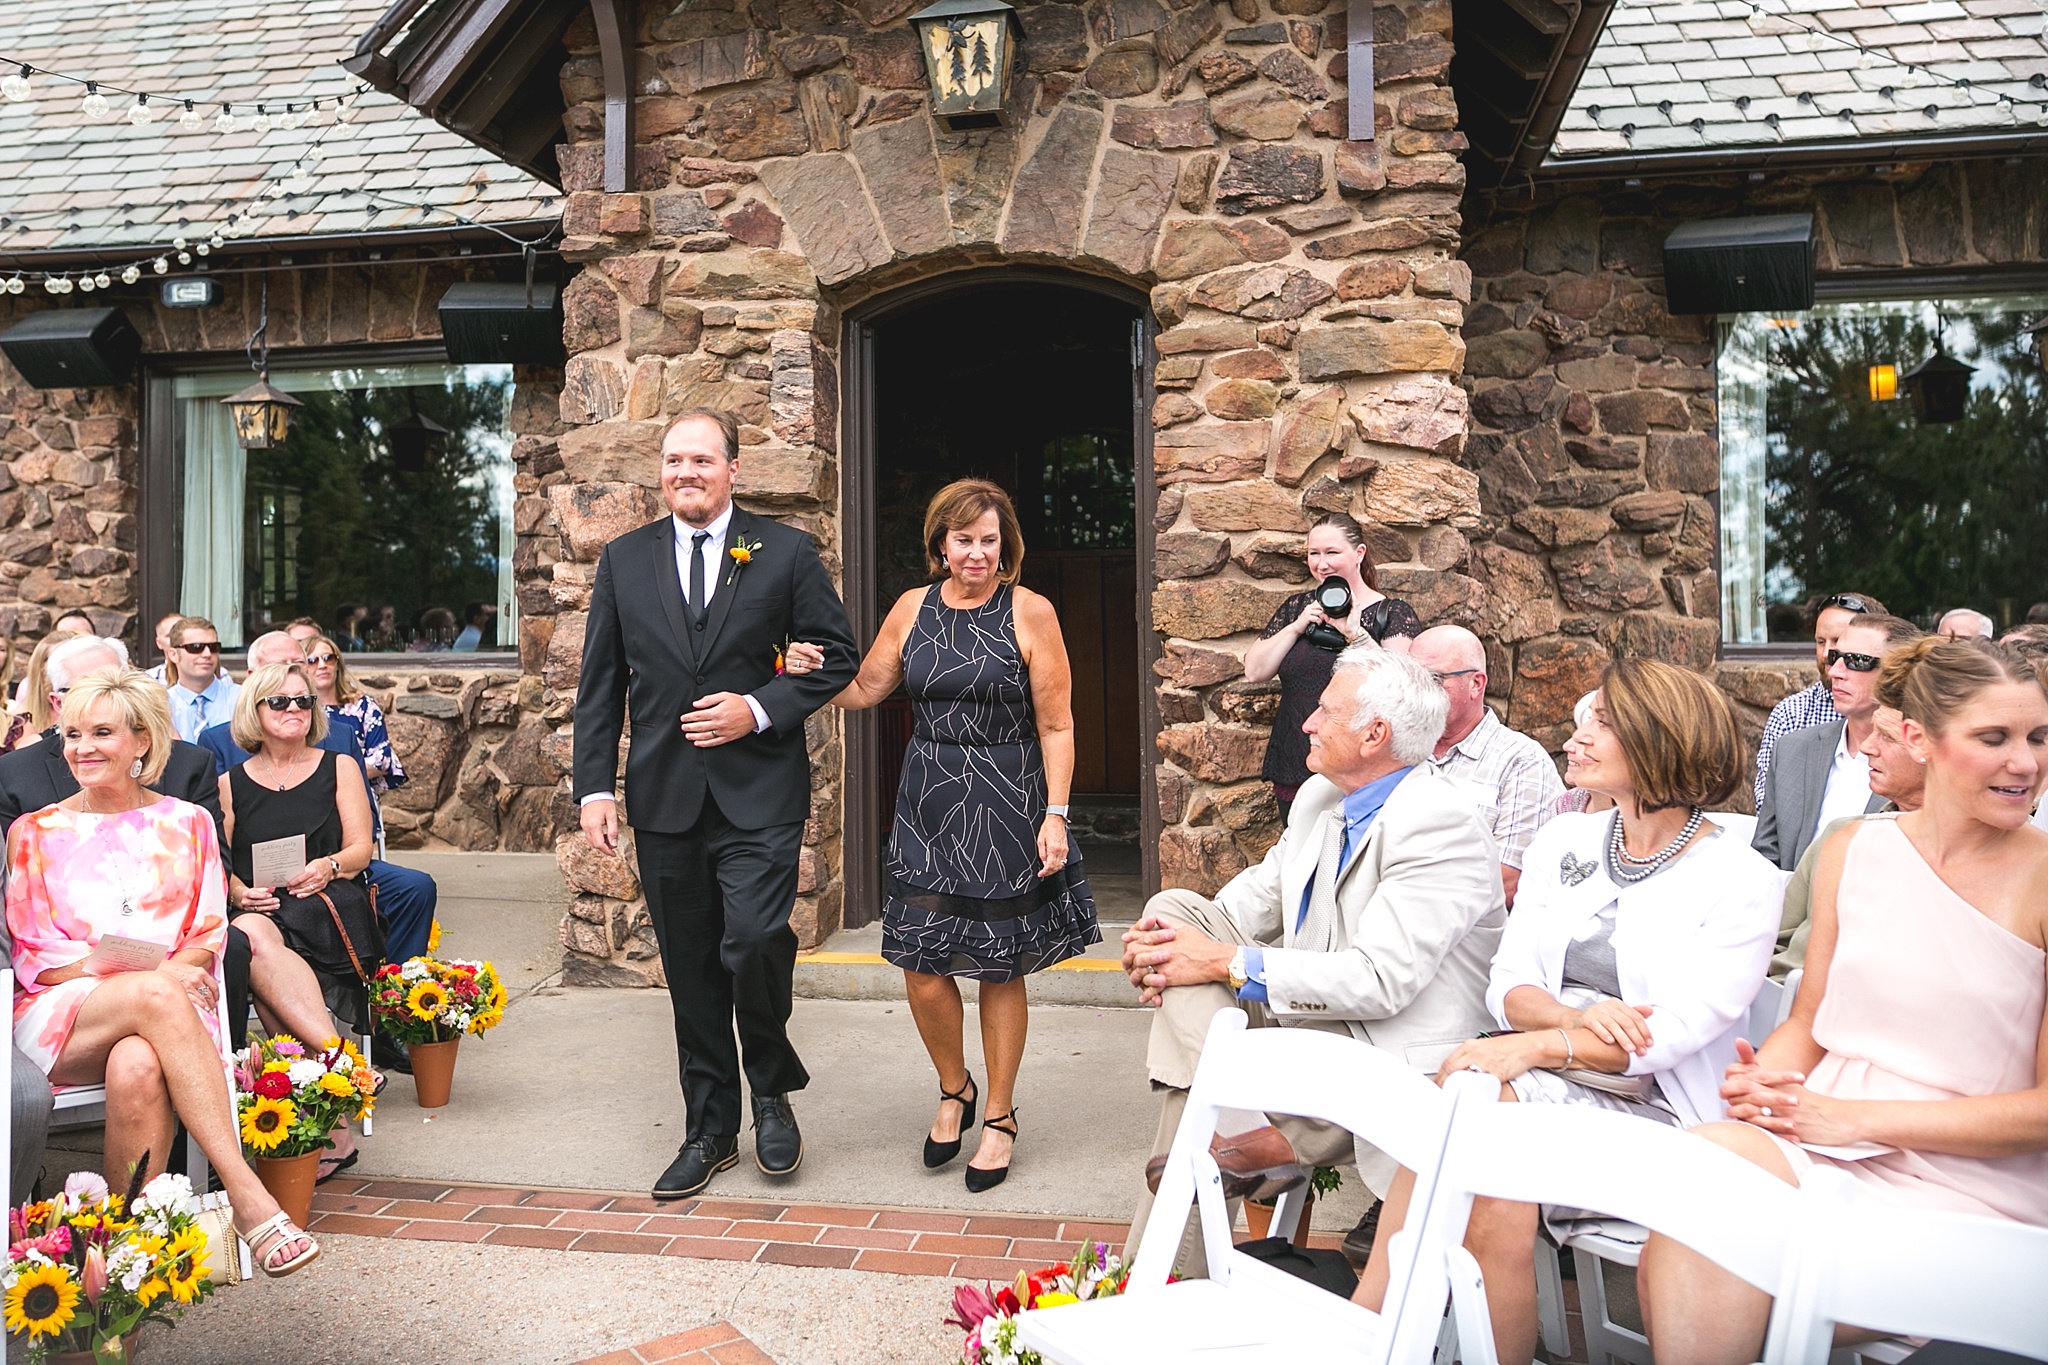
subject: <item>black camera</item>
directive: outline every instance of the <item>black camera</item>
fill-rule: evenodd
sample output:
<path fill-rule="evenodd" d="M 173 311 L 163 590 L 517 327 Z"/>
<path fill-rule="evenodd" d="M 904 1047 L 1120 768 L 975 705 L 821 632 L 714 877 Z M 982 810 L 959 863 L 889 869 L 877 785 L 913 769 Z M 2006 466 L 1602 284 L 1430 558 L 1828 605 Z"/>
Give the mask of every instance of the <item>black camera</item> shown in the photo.
<path fill-rule="evenodd" d="M 1330 620 L 1345 620 L 1351 615 L 1353 600 L 1347 580 L 1337 574 L 1324 580 L 1314 591 L 1314 599 Z M 1340 652 L 1348 647 L 1349 642 L 1343 633 L 1328 623 L 1314 623 L 1305 630 L 1303 638 L 1316 647 L 1333 652 Z"/>

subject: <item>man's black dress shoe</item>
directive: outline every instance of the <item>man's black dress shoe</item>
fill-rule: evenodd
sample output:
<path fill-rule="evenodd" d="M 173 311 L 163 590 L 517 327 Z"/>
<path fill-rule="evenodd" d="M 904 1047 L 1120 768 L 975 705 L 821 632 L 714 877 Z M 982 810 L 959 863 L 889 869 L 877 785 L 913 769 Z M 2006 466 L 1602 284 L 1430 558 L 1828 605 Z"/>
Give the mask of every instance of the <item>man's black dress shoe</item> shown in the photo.
<path fill-rule="evenodd" d="M 786 1095 L 756 1096 L 752 1097 L 757 1165 L 765 1174 L 781 1176 L 794 1172 L 802 1160 L 803 1144 L 796 1120 Z"/>
<path fill-rule="evenodd" d="M 413 1071 L 408 1045 L 380 1031 L 373 1036 L 371 1064 L 374 1070 L 396 1072 L 411 1075 Z"/>
<path fill-rule="evenodd" d="M 654 1185 L 651 1196 L 658 1200 L 682 1199 L 697 1194 L 707 1186 L 715 1174 L 738 1164 L 738 1135 L 706 1135 L 692 1137 L 681 1147 L 677 1156 Z"/>

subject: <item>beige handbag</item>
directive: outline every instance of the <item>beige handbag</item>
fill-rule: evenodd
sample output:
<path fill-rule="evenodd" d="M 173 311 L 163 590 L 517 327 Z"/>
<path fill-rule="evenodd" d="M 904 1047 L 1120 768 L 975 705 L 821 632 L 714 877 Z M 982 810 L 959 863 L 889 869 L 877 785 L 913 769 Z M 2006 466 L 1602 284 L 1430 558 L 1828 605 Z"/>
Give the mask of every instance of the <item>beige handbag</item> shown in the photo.
<path fill-rule="evenodd" d="M 200 1211 L 194 1221 L 207 1237 L 205 1250 L 209 1282 L 218 1287 L 239 1284 L 242 1279 L 241 1241 L 234 1227 L 232 1206 L 225 1192 L 210 1192 L 200 1199 Z"/>

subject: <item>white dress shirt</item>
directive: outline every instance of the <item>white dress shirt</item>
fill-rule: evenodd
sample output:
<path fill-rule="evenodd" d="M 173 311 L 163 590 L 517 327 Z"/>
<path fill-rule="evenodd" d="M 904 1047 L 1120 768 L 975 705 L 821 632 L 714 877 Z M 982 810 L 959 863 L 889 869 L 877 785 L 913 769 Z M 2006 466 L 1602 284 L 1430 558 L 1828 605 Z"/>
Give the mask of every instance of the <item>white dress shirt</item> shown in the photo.
<path fill-rule="evenodd" d="M 1868 759 L 1849 748 L 1847 738 L 1848 728 L 1845 724 L 1834 755 L 1814 834 L 1815 838 L 1835 820 L 1864 815 L 1870 798 Z"/>

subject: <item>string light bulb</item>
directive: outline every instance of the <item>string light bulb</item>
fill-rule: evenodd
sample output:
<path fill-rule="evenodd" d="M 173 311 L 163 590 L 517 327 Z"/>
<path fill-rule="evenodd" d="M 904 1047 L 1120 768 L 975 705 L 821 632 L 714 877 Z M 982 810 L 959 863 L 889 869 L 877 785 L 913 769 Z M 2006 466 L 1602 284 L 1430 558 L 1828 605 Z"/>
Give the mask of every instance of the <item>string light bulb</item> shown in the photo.
<path fill-rule="evenodd" d="M 297 129 L 301 122 L 301 117 L 293 105 L 288 102 L 285 107 L 285 112 L 278 118 L 278 126 L 282 129 L 288 131 Z"/>
<path fill-rule="evenodd" d="M 45 277 L 44 286 L 47 293 L 55 295 L 62 293 L 60 282 L 56 276 Z"/>
<path fill-rule="evenodd" d="M 214 127 L 217 132 L 227 134 L 234 132 L 237 126 L 238 121 L 229 105 L 222 104 L 214 122 Z"/>
<path fill-rule="evenodd" d="M 251 127 L 253 131 L 259 134 L 269 133 L 273 125 L 273 120 L 263 104 L 256 105 L 256 111 L 251 121 Z"/>
<path fill-rule="evenodd" d="M 3 282 L 0 282 L 0 290 L 13 295 L 18 295 L 24 292 L 26 286 L 21 276 L 17 274 Z"/>
<path fill-rule="evenodd" d="M 168 269 L 168 262 L 166 258 L 159 256 L 152 263 L 152 268 L 153 272 L 159 275 L 165 274 Z"/>
<path fill-rule="evenodd" d="M 111 287 L 112 281 L 107 272 L 101 271 L 94 276 L 94 285 L 100 289 L 106 289 Z"/>
<path fill-rule="evenodd" d="M 87 93 L 82 102 L 82 110 L 87 116 L 96 119 L 103 118 L 110 112 L 110 106 L 105 96 L 99 93 L 97 82 L 87 81 Z"/>
<path fill-rule="evenodd" d="M 184 265 L 189 265 L 192 261 L 192 256 L 190 252 L 182 250 L 177 252 L 176 258 L 179 264 Z"/>
<path fill-rule="evenodd" d="M 78 282 L 78 287 L 85 292 L 91 292 L 95 287 L 95 280 L 90 276 L 81 276 Z"/>
<path fill-rule="evenodd" d="M 183 112 L 179 119 L 181 127 L 189 131 L 197 131 L 201 129 L 204 121 L 202 115 L 197 108 L 193 100 L 183 100 Z"/>
<path fill-rule="evenodd" d="M 0 94 L 12 102 L 20 102 L 28 100 L 31 95 L 30 77 L 33 73 L 33 67 L 23 63 L 18 70 L 0 79 Z"/>
<path fill-rule="evenodd" d="M 138 267 L 132 264 L 122 270 L 120 277 L 124 285 L 134 285 L 139 281 L 140 271 Z"/>
<path fill-rule="evenodd" d="M 134 104 L 130 106 L 127 115 L 128 121 L 134 126 L 140 127 L 151 123 L 155 117 L 155 111 L 149 107 L 147 94 L 138 93 Z"/>

